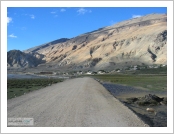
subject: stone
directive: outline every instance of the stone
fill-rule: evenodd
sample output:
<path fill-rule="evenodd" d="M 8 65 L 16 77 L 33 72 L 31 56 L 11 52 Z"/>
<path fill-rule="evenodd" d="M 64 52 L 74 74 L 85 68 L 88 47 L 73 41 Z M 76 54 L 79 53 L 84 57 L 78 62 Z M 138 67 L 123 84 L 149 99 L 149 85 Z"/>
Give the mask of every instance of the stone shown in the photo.
<path fill-rule="evenodd" d="M 126 103 L 131 104 L 135 103 L 133 104 L 137 104 L 141 106 L 151 106 L 162 105 L 166 105 L 167 103 L 167 98 L 161 98 L 155 95 L 149 94 L 147 95 L 146 95 L 143 97 L 138 97 L 140 98 L 135 97 L 127 98 L 125 102 Z"/>
<path fill-rule="evenodd" d="M 155 110 L 156 109 L 151 108 L 147 108 L 146 111 L 151 112 L 153 112 L 154 114 Z"/>

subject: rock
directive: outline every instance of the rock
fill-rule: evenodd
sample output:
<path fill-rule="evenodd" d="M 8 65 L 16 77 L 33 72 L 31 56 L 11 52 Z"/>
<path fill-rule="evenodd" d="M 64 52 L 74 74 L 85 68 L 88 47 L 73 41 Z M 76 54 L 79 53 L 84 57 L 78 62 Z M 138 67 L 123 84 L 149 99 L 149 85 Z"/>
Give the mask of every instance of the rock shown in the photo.
<path fill-rule="evenodd" d="M 156 111 L 152 108 L 147 108 L 146 111 L 150 112 L 154 112 Z"/>
<path fill-rule="evenodd" d="M 160 102 L 161 105 L 167 105 L 167 97 L 164 97 L 163 101 Z"/>
<path fill-rule="evenodd" d="M 132 98 L 127 98 L 127 100 L 129 103 L 133 103 L 137 101 L 139 99 L 135 97 L 130 97 Z"/>
<path fill-rule="evenodd" d="M 150 105 L 150 102 L 146 101 L 138 101 L 135 103 L 141 106 L 143 106 Z"/>
<path fill-rule="evenodd" d="M 141 97 L 137 98 L 135 97 L 127 98 L 125 102 L 125 103 L 132 104 L 134 103 L 139 105 L 142 106 L 148 106 L 146 105 L 150 106 L 154 106 L 162 104 L 160 105 L 166 105 L 167 103 L 167 98 L 161 98 L 155 95 L 147 94 L 149 95 L 145 95 L 145 97 Z"/>
<path fill-rule="evenodd" d="M 148 94 L 150 95 L 145 95 L 146 102 L 147 101 L 152 101 L 153 100 L 159 102 L 163 101 L 164 98 L 161 98 L 155 95 L 154 95 Z"/>
<path fill-rule="evenodd" d="M 166 105 L 162 102 L 160 102 L 161 105 Z"/>
<path fill-rule="evenodd" d="M 156 117 L 157 111 L 156 113 L 155 109 L 151 108 L 148 108 L 145 110 L 151 113 L 154 113 Z"/>

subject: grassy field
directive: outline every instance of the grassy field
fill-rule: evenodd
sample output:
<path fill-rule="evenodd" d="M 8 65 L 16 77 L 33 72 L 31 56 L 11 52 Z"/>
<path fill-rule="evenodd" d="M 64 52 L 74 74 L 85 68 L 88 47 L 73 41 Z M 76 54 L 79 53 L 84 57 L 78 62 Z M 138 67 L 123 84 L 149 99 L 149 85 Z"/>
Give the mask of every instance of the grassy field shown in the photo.
<path fill-rule="evenodd" d="M 163 67 L 155 68 L 153 68 L 144 69 L 138 70 L 134 73 L 137 74 L 167 74 L 167 66 Z"/>
<path fill-rule="evenodd" d="M 48 79 L 42 78 L 44 79 L 8 79 L 7 82 L 7 99 L 9 99 L 25 94 L 35 90 L 37 90 L 50 85 L 55 83 L 62 82 L 62 80 L 60 79 Z"/>
<path fill-rule="evenodd" d="M 139 87 L 145 88 L 151 90 L 155 90 L 166 91 L 167 89 L 167 75 L 130 75 L 120 74 L 110 75 L 107 74 L 103 75 L 94 75 L 90 77 L 92 77 L 103 81 L 108 82 L 119 84 L 130 86 Z"/>
<path fill-rule="evenodd" d="M 91 75 L 91 77 L 102 80 L 103 81 L 108 82 L 125 85 L 129 86 L 140 87 L 150 90 L 154 90 L 167 91 L 167 66 L 163 67 L 157 68 L 152 68 L 144 69 L 133 71 L 126 71 L 123 73 L 111 74 L 95 75 Z"/>

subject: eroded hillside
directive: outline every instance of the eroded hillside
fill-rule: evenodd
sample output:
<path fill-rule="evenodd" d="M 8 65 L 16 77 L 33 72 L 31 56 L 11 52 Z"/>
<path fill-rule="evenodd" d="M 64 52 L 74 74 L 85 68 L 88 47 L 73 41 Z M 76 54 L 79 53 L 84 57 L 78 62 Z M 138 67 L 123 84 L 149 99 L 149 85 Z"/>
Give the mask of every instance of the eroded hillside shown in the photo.
<path fill-rule="evenodd" d="M 111 68 L 109 67 L 115 68 L 119 65 L 131 64 L 131 65 L 144 63 L 147 64 L 167 64 L 167 16 L 164 14 L 152 14 L 137 18 L 136 18 L 118 23 L 112 26 L 101 28 L 97 30 L 83 34 L 73 38 L 69 39 L 62 40 L 61 42 L 55 43 L 46 44 L 35 48 L 24 51 L 26 53 L 32 52 L 36 52 L 39 54 L 44 55 L 42 61 L 45 61 L 45 63 L 38 66 L 49 66 L 53 68 L 85 69 L 90 68 L 96 69 Z"/>

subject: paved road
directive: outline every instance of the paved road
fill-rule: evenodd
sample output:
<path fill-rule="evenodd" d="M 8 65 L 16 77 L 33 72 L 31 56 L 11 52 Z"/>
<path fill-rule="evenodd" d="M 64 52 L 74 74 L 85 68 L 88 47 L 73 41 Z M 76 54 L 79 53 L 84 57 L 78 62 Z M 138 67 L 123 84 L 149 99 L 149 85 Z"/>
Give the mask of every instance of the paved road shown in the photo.
<path fill-rule="evenodd" d="M 34 126 L 41 127 L 101 127 L 131 127 L 144 126 L 144 123 L 131 111 L 110 94 L 104 87 L 92 78 L 77 78 L 75 79 L 67 80 L 61 83 L 55 84 L 51 86 L 38 90 L 16 98 L 11 99 L 7 101 L 7 110 L 8 118 L 20 118 L 18 117 L 27 118 L 34 118 Z"/>

